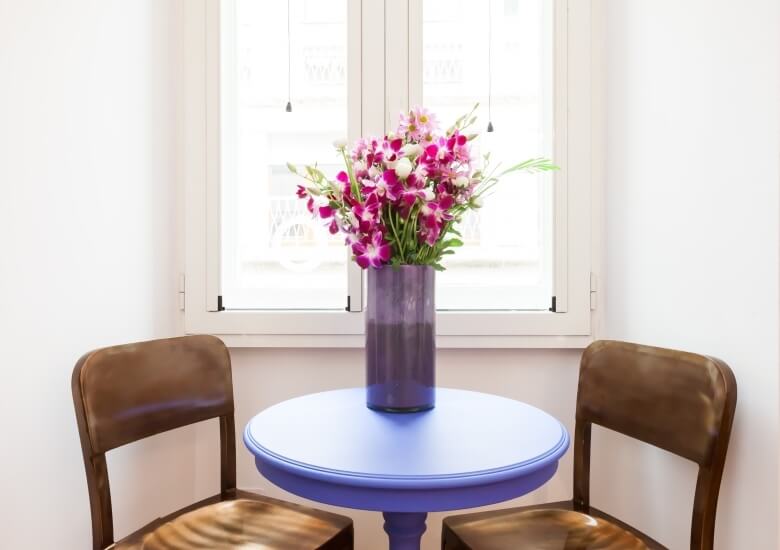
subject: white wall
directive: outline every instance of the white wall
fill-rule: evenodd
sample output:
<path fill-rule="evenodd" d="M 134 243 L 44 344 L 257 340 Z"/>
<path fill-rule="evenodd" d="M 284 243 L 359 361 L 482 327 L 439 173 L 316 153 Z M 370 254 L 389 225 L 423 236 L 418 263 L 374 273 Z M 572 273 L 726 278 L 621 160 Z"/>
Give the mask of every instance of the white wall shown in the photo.
<path fill-rule="evenodd" d="M 778 549 L 778 311 L 779 116 L 780 9 L 776 0 L 689 0 L 604 0 L 599 3 L 607 9 L 604 32 L 606 51 L 606 279 L 606 336 L 716 355 L 731 364 L 740 387 L 736 417 L 720 502 L 716 532 L 716 549 Z M 600 432 L 594 445 L 602 451 L 594 457 L 595 502 L 645 530 L 673 549 L 687 548 L 696 468 L 682 459 Z"/>
<path fill-rule="evenodd" d="M 3 451 L 0 470 L 2 547 L 18 549 L 46 548 L 83 549 L 90 545 L 90 523 L 85 479 L 70 392 L 70 372 L 79 355 L 98 346 L 174 334 L 179 330 L 175 297 L 178 248 L 173 237 L 176 220 L 176 130 L 179 71 L 178 3 L 153 0 L 0 0 L 0 327 L 3 373 L 0 419 Z M 120 535 L 167 510 L 192 500 L 194 429 L 154 438 L 110 455 L 117 531 Z"/>

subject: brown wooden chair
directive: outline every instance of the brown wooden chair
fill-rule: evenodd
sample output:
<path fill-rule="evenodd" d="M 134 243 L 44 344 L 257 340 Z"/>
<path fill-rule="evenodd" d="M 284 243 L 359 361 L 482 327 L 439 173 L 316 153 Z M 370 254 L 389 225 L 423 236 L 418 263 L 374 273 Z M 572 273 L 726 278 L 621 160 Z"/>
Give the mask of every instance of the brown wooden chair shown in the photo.
<path fill-rule="evenodd" d="M 699 466 L 693 509 L 690 550 L 712 550 L 717 500 L 736 404 L 737 390 L 736 381 L 730 368 L 720 360 L 690 353 L 613 341 L 596 341 L 585 350 L 581 363 L 576 411 L 573 500 L 542 505 L 445 517 L 442 534 L 442 548 L 449 550 L 628 550 L 663 549 L 660 544 L 641 532 L 590 505 L 589 494 L 591 426 L 596 424 L 632 437 L 696 462 Z"/>
<path fill-rule="evenodd" d="M 219 339 L 209 336 L 188 336 L 98 349 L 83 356 L 75 366 L 72 379 L 72 390 L 85 466 L 92 518 L 93 550 L 102 550 L 114 544 L 115 549 L 172 550 L 250 548 L 297 550 L 310 549 L 345 550 L 353 548 L 353 525 L 349 518 L 237 490 L 236 481 L 234 406 L 230 358 L 227 350 Z M 156 520 L 122 540 L 114 543 L 112 508 L 105 452 L 152 435 L 212 418 L 219 418 L 221 459 L 221 493 Z"/>

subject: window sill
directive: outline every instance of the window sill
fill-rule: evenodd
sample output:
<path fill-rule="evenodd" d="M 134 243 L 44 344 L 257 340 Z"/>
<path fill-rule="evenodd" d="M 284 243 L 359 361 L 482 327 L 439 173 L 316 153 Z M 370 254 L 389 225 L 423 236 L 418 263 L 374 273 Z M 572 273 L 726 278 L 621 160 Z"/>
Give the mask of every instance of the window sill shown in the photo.
<path fill-rule="evenodd" d="M 591 336 L 450 336 L 437 336 L 437 349 L 583 349 L 594 340 Z M 283 335 L 253 334 L 229 334 L 227 335 L 216 335 L 230 348 L 324 348 L 355 349 L 364 347 L 364 335 Z"/>
<path fill-rule="evenodd" d="M 335 311 L 289 311 L 269 312 L 247 311 L 224 311 L 220 312 L 205 312 L 199 315 L 186 315 L 186 332 L 214 334 L 222 339 L 229 348 L 362 348 L 364 344 L 364 314 Z M 477 348 L 515 348 L 582 349 L 592 341 L 590 326 L 590 310 L 577 315 L 573 312 L 523 312 L 497 311 L 453 312 L 445 311 L 437 313 L 437 345 L 438 349 Z"/>

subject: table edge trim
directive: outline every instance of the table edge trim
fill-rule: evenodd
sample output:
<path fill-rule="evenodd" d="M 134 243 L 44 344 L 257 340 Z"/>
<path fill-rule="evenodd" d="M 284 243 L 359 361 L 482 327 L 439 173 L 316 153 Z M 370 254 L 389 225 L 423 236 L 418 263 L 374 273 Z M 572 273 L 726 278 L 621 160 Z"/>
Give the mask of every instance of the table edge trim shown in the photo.
<path fill-rule="evenodd" d="M 570 437 L 563 424 L 558 421 L 561 432 L 561 436 L 556 444 L 545 453 L 526 461 L 490 469 L 452 474 L 414 475 L 392 475 L 361 473 L 327 468 L 297 461 L 280 455 L 264 447 L 253 439 L 250 429 L 251 421 L 244 429 L 243 439 L 246 447 L 258 460 L 265 461 L 276 467 L 298 476 L 347 485 L 370 487 L 385 487 L 422 489 L 427 488 L 450 488 L 473 485 L 481 485 L 529 474 L 561 458 L 569 448 Z"/>

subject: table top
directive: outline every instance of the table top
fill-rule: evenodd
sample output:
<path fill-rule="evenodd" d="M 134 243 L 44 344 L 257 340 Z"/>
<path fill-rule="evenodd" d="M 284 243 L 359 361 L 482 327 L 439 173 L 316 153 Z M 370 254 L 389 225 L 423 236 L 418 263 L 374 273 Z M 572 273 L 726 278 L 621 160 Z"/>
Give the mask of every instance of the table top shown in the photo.
<path fill-rule="evenodd" d="M 527 482 L 523 491 L 532 490 L 549 479 L 569 444 L 569 436 L 559 421 L 543 411 L 524 403 L 495 395 L 455 389 L 437 388 L 435 409 L 417 413 L 382 413 L 365 407 L 365 388 L 351 388 L 308 395 L 288 400 L 266 409 L 252 419 L 245 429 L 244 440 L 247 447 L 256 457 L 258 468 L 277 485 L 315 500 L 350 506 L 350 497 L 316 498 L 324 492 L 330 493 L 334 485 L 377 490 L 413 489 L 421 492 L 484 486 L 536 475 L 541 481 L 532 488 Z M 464 507 L 430 501 L 430 510 Z M 310 488 L 314 482 L 328 485 L 331 489 Z"/>

